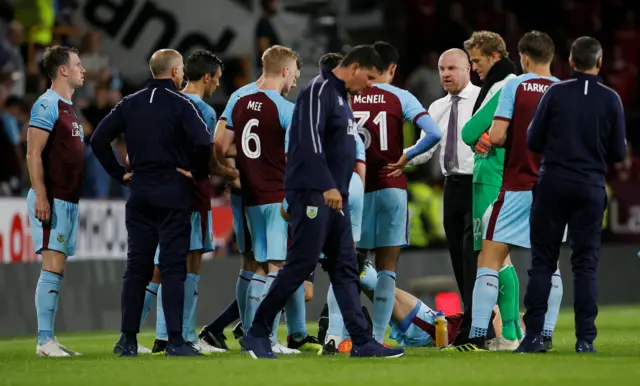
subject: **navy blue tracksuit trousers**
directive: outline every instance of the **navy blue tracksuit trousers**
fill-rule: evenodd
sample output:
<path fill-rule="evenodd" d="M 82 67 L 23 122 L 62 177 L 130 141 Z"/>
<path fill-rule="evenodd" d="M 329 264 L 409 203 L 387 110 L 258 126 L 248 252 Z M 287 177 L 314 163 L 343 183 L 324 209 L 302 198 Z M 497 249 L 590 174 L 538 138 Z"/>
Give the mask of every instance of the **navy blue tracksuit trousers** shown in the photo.
<path fill-rule="evenodd" d="M 126 227 L 128 234 L 128 246 L 127 267 L 124 275 L 122 297 L 122 324 L 121 331 L 126 334 L 135 334 L 139 332 L 146 287 L 153 276 L 155 251 L 158 244 L 160 249 L 159 262 L 158 266 L 161 272 L 162 298 L 169 340 L 173 345 L 182 343 L 182 329 L 184 294 L 184 283 L 186 276 L 186 258 L 189 252 L 191 227 L 190 217 L 191 213 L 189 209 L 165 208 L 128 202 L 126 206 Z"/>
<path fill-rule="evenodd" d="M 529 277 L 525 299 L 526 314 L 524 318 L 527 328 L 527 334 L 541 334 L 543 327 L 545 314 L 547 310 L 547 301 L 551 287 L 551 278 L 556 268 L 565 227 L 568 223 L 568 234 L 571 251 L 571 260 L 574 284 L 574 302 L 576 338 L 592 343 L 597 333 L 595 321 L 598 312 L 597 301 L 598 296 L 597 277 L 597 268 L 601 243 L 602 225 L 604 212 L 606 205 L 606 193 L 603 187 L 568 181 L 551 177 L 541 177 L 534 189 L 530 221 L 530 234 L 532 257 L 532 266 L 528 273 Z"/>
<path fill-rule="evenodd" d="M 329 275 L 337 301 L 343 316 L 346 327 L 355 345 L 362 345 L 373 338 L 368 333 L 367 322 L 363 313 L 358 289 L 359 278 L 351 228 L 350 214 L 347 197 L 343 197 L 343 215 L 324 205 L 324 196 L 320 191 L 304 190 L 286 192 L 292 226 L 291 241 L 284 266 L 274 281 L 270 290 L 257 310 L 251 330 L 253 335 L 259 337 L 269 337 L 275 317 L 284 307 L 286 302 L 303 283 L 315 269 L 322 251 L 328 260 L 323 265 Z"/>

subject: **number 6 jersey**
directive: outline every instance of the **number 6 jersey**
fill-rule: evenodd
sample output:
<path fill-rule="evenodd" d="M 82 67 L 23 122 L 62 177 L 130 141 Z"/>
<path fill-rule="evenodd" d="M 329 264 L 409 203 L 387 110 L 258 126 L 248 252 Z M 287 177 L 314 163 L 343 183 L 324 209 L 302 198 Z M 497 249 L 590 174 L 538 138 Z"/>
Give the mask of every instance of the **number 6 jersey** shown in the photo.
<path fill-rule="evenodd" d="M 291 122 L 294 105 L 275 91 L 271 90 L 259 90 L 239 98 L 233 107 L 231 115 L 227 119 L 227 129 L 233 130 L 237 152 L 236 159 L 236 166 L 240 173 L 240 179 L 245 205 L 250 206 L 280 203 L 284 198 L 284 178 L 286 162 L 285 157 L 285 133 Z"/>

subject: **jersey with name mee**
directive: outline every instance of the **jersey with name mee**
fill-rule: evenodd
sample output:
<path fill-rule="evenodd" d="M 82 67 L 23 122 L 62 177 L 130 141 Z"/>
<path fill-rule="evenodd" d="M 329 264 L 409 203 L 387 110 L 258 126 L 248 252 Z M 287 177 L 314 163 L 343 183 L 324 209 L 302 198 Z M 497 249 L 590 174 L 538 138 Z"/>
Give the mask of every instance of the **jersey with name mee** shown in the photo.
<path fill-rule="evenodd" d="M 194 211 L 207 211 L 211 210 L 211 199 L 213 191 L 210 179 L 208 178 L 204 178 L 196 182 L 196 187 L 194 194 L 191 210 Z M 211 143 L 213 143 L 214 133 L 217 120 L 217 115 L 214 109 L 210 105 L 203 101 L 199 95 L 185 93 L 185 94 L 199 110 L 209 128 Z"/>
<path fill-rule="evenodd" d="M 237 151 L 236 166 L 239 170 L 243 198 L 248 206 L 261 205 L 283 202 L 284 194 L 284 179 L 286 163 L 285 152 L 285 133 L 291 122 L 294 105 L 272 90 L 258 90 L 257 92 L 243 96 L 235 103 L 231 116 L 227 121 L 227 128 L 235 132 L 235 142 Z"/>
<path fill-rule="evenodd" d="M 504 169 L 502 189 L 513 191 L 527 191 L 532 190 L 537 180 L 541 161 L 541 155 L 530 151 L 527 146 L 526 141 L 527 131 L 538 103 L 546 90 L 551 84 L 559 80 L 554 77 L 545 77 L 532 73 L 526 73 L 507 81 L 503 87 L 497 109 L 494 115 L 494 119 L 510 122 L 506 135 Z"/>
<path fill-rule="evenodd" d="M 232 114 L 233 108 L 239 99 L 245 95 L 252 94 L 258 91 L 258 86 L 256 82 L 252 82 L 238 89 L 231 94 L 223 112 L 221 116 L 220 115 L 220 120 L 228 121 Z"/>
<path fill-rule="evenodd" d="M 367 165 L 365 191 L 370 192 L 388 188 L 407 189 L 406 177 L 403 173 L 400 177 L 393 178 L 387 177 L 390 171 L 383 168 L 388 164 L 397 162 L 403 154 L 404 144 L 403 126 L 405 120 L 414 123 L 421 116 L 428 113 L 417 99 L 407 91 L 388 84 L 377 84 L 367 89 L 360 95 L 356 95 L 351 97 L 354 114 L 358 131 L 363 138 L 366 151 Z"/>
<path fill-rule="evenodd" d="M 35 101 L 31 111 L 29 126 L 47 131 L 50 133 L 42 155 L 45 188 L 50 199 L 54 198 L 74 203 L 79 201 L 82 188 L 84 159 L 83 155 L 84 143 L 84 134 L 82 125 L 74 110 L 71 102 L 63 99 L 58 93 L 49 89 Z"/>

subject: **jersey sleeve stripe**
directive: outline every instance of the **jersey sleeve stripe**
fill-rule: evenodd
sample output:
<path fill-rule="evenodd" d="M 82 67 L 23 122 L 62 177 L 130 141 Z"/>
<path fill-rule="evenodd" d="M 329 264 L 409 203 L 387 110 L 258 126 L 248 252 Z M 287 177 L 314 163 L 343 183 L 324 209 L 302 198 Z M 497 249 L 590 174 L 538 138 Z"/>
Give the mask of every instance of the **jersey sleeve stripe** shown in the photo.
<path fill-rule="evenodd" d="M 356 159 L 356 163 L 360 163 L 366 165 L 366 162 L 365 161 L 360 159 Z"/>
<path fill-rule="evenodd" d="M 53 130 L 51 129 L 50 129 L 38 126 L 31 124 L 29 124 L 29 127 L 31 127 L 48 132 L 49 133 Z"/>
<path fill-rule="evenodd" d="M 219 117 L 218 121 L 222 121 L 226 122 L 227 120 L 227 118 L 223 116 Z"/>
<path fill-rule="evenodd" d="M 507 122 L 511 122 L 511 119 L 504 117 L 498 116 L 494 116 L 494 120 L 499 120 Z"/>
<path fill-rule="evenodd" d="M 310 121 L 310 130 L 314 151 L 316 153 L 318 153 L 318 147 L 316 143 L 316 139 L 314 131 L 313 114 L 313 93 L 315 85 L 317 80 L 320 76 L 317 76 L 313 81 L 311 86 L 310 93 L 309 107 Z"/>
<path fill-rule="evenodd" d="M 416 125 L 417 120 L 421 117 L 425 115 L 429 115 L 430 114 L 426 111 L 423 111 L 415 116 L 412 123 L 414 124 L 412 125 Z"/>
<path fill-rule="evenodd" d="M 322 146 L 322 142 L 319 135 L 318 125 L 320 120 L 321 106 L 321 94 L 324 88 L 328 81 L 329 80 L 325 80 L 320 88 L 317 99 L 318 105 L 317 118 L 316 123 L 315 134 L 317 137 L 319 152 L 322 153 L 323 151 Z"/>
<path fill-rule="evenodd" d="M 203 118 L 198 108 L 196 108 L 189 98 L 181 95 L 169 89 L 165 88 L 165 90 L 181 98 L 187 102 L 192 109 L 194 109 L 198 117 L 204 126 L 208 134 L 211 134 L 208 127 Z"/>

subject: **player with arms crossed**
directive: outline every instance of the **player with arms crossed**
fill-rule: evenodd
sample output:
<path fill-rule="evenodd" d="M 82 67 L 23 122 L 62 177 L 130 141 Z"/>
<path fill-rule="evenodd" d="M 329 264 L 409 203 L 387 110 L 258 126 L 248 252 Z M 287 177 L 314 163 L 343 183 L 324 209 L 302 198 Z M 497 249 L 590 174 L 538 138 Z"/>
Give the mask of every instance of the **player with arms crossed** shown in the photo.
<path fill-rule="evenodd" d="M 352 104 L 358 132 L 363 136 L 366 153 L 367 163 L 362 234 L 358 248 L 370 250 L 375 248 L 378 279 L 374 296 L 373 319 L 373 336 L 379 342 L 383 342 L 385 333 L 391 317 L 396 283 L 396 268 L 401 248 L 408 245 L 408 202 L 406 177 L 401 170 L 412 158 L 428 150 L 439 142 L 443 133 L 415 97 L 408 92 L 391 85 L 399 59 L 399 55 L 393 46 L 383 42 L 376 42 L 373 46 L 380 56 L 384 65 L 384 70 L 373 86 L 367 89 L 360 95 L 352 96 Z M 427 134 L 409 153 L 403 155 L 403 121 L 412 121 Z"/>
<path fill-rule="evenodd" d="M 33 104 L 27 134 L 27 162 L 31 184 L 27 199 L 28 213 L 35 252 L 42 256 L 42 268 L 36 289 L 35 297 L 38 325 L 37 355 L 51 357 L 68 357 L 78 354 L 59 344 L 54 336 L 54 324 L 58 306 L 60 283 L 63 276 L 67 257 L 75 255 L 75 246 L 78 227 L 78 204 L 82 188 L 84 135 L 82 126 L 73 108 L 71 100 L 75 89 L 82 87 L 85 73 L 76 49 L 62 46 L 54 46 L 46 49 L 43 56 L 43 66 L 52 83 L 51 87 Z"/>
<path fill-rule="evenodd" d="M 498 271 L 514 246 L 530 249 L 529 215 L 533 198 L 532 190 L 536 182 L 540 163 L 540 155 L 532 153 L 526 146 L 526 133 L 536 107 L 545 90 L 558 79 L 550 75 L 550 66 L 555 48 L 552 40 L 548 35 L 537 31 L 533 31 L 523 35 L 518 44 L 518 49 L 524 74 L 509 80 L 504 85 L 489 134 L 491 145 L 505 148 L 504 174 L 501 190 L 494 204 L 487 209 L 483 223 L 483 239 L 473 297 L 472 322 L 469 340 L 452 349 L 460 351 L 487 350 L 487 332 L 492 311 L 497 302 L 499 290 L 499 278 Z M 559 297 L 551 301 L 547 318 L 555 325 L 562 296 L 552 289 L 550 297 Z M 549 337 L 552 331 L 548 331 Z"/>
<path fill-rule="evenodd" d="M 198 298 L 198 286 L 200 279 L 199 273 L 203 254 L 214 250 L 213 242 L 211 208 L 211 185 L 209 176 L 197 180 L 192 204 L 190 253 L 187 257 L 187 275 L 185 281 L 185 294 L 183 320 L 183 336 L 186 341 L 199 351 L 209 353 L 227 351 L 216 347 L 199 338 L 196 332 L 196 310 Z M 200 112 L 211 132 L 211 142 L 213 143 L 214 129 L 216 125 L 217 118 L 215 110 L 202 99 L 210 97 L 218 86 L 224 68 L 221 60 L 210 51 L 197 51 L 188 57 L 185 63 L 185 73 L 188 83 L 182 93 L 187 96 Z M 157 302 L 156 339 L 153 350 L 154 353 L 163 352 L 166 348 L 168 337 L 162 302 Z M 154 272 L 154 279 L 160 277 L 158 268 L 159 260 L 159 246 L 155 256 L 156 268 Z M 181 170 L 186 176 L 191 177 L 189 172 Z M 162 285 L 158 290 L 158 294 L 161 298 Z"/>

